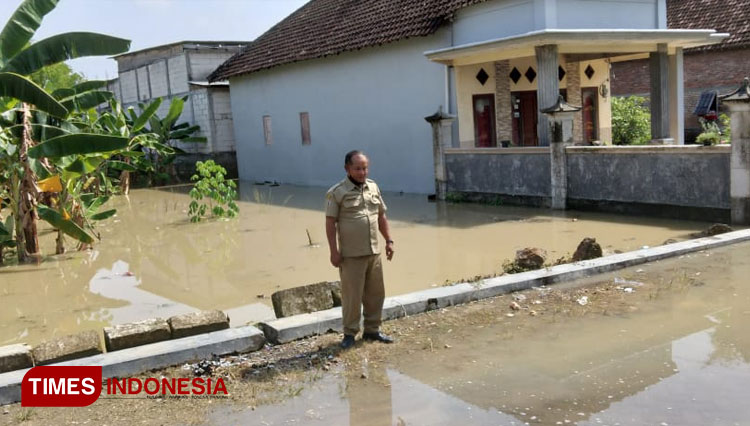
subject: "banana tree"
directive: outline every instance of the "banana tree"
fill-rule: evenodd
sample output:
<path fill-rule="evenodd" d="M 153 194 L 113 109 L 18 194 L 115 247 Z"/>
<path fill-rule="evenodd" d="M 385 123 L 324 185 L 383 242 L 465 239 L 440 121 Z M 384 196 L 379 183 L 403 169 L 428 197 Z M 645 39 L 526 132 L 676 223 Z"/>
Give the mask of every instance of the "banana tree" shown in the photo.
<path fill-rule="evenodd" d="M 139 161 L 139 171 L 147 171 L 150 180 L 166 181 L 175 174 L 172 166 L 176 156 L 185 152 L 174 145 L 175 142 L 192 143 L 207 143 L 207 138 L 194 135 L 201 130 L 199 125 L 191 125 L 187 122 L 177 123 L 182 113 L 188 96 L 172 99 L 166 116 L 162 119 L 156 113 L 162 103 L 162 99 L 158 98 L 148 105 L 139 104 L 142 113 L 139 117 L 134 110 L 129 109 L 130 118 L 135 122 L 147 115 L 148 128 L 144 127 L 139 131 L 143 133 L 151 133 L 156 135 L 158 143 L 150 147 L 145 147 L 149 156 Z"/>
<path fill-rule="evenodd" d="M 0 34 L 0 90 L 1 106 L 6 109 L 20 106 L 20 120 L 14 124 L 21 125 L 21 136 L 15 139 L 17 166 L 12 169 L 20 172 L 20 176 L 13 176 L 9 181 L 12 187 L 7 191 L 17 196 L 17 207 L 14 212 L 16 233 L 16 243 L 19 261 L 23 262 L 40 255 L 37 229 L 37 179 L 28 154 L 34 147 L 31 105 L 36 109 L 64 121 L 69 114 L 68 108 L 82 101 L 73 94 L 60 101 L 30 80 L 27 76 L 47 66 L 56 64 L 66 60 L 87 56 L 112 55 L 127 51 L 131 42 L 127 40 L 94 33 L 77 32 L 61 34 L 30 44 L 32 38 L 45 16 L 55 8 L 59 0 L 24 0 L 11 16 Z"/>

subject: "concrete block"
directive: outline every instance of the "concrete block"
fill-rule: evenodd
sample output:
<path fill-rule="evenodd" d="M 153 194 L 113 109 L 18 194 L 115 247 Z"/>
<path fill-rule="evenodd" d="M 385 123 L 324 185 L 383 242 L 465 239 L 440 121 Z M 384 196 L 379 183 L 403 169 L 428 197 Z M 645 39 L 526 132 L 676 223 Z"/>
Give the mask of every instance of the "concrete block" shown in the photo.
<path fill-rule="evenodd" d="M 229 319 L 223 311 L 216 310 L 210 311 L 203 311 L 174 316 L 168 319 L 168 323 L 171 329 L 171 334 L 173 339 L 221 330 L 229 328 Z"/>
<path fill-rule="evenodd" d="M 15 344 L 6 346 L 0 347 L 0 373 L 2 373 L 22 369 L 33 367 L 33 361 L 31 353 L 31 347 L 25 344 Z"/>
<path fill-rule="evenodd" d="M 333 302 L 333 307 L 340 307 L 342 303 L 341 292 L 341 286 L 340 281 L 331 281 L 333 282 L 328 282 L 328 286 L 332 296 Z"/>
<path fill-rule="evenodd" d="M 100 334 L 96 331 L 90 330 L 80 333 L 66 336 L 46 341 L 38 345 L 31 350 L 35 365 L 45 365 L 98 354 L 102 352 L 101 347 Z"/>
<path fill-rule="evenodd" d="M 236 353 L 244 353 L 256 351 L 263 347 L 265 340 L 262 332 L 254 326 L 244 326 L 193 336 L 135 347 L 60 363 L 55 365 L 102 366 L 103 378 L 131 376 L 152 370 L 164 368 L 211 357 L 215 355 L 220 356 Z M 0 405 L 18 402 L 21 396 L 21 382 L 27 369 L 0 374 Z"/>
<path fill-rule="evenodd" d="M 311 336 L 324 334 L 330 331 L 342 332 L 342 323 L 341 308 L 337 307 L 328 310 L 311 313 L 292 316 L 261 323 L 261 328 L 265 334 L 267 340 L 275 344 L 280 344 Z"/>
<path fill-rule="evenodd" d="M 330 286 L 328 282 L 322 282 L 283 290 L 273 293 L 271 298 L 275 313 L 277 318 L 282 318 L 307 313 L 325 310 L 334 307 L 334 303 Z"/>
<path fill-rule="evenodd" d="M 104 327 L 104 333 L 105 343 L 107 351 L 114 351 L 171 339 L 171 330 L 167 321 L 161 318 L 155 318 L 132 323 L 116 325 L 112 327 Z"/>

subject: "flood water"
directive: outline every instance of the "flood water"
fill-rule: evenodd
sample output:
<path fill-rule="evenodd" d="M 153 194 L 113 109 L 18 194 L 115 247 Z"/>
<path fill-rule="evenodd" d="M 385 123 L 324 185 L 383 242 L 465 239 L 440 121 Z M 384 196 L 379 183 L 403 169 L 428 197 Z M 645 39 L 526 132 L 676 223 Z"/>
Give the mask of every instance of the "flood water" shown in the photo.
<path fill-rule="evenodd" d="M 92 251 L 74 252 L 46 259 L 41 265 L 0 267 L 0 345 L 25 342 L 32 345 L 48 337 L 115 324 L 206 309 L 222 309 L 228 313 L 234 326 L 274 317 L 269 296 L 276 290 L 338 278 L 338 271 L 330 266 L 324 227 L 323 204 L 325 188 L 285 186 L 271 187 L 242 182 L 239 219 L 190 224 L 185 213 L 190 202 L 186 187 L 134 190 L 129 197 L 115 197 L 110 203 L 119 213 L 99 227 L 102 240 Z M 686 239 L 690 233 L 707 228 L 707 223 L 640 218 L 612 215 L 471 204 L 430 203 L 423 195 L 385 193 L 396 252 L 394 260 L 385 265 L 387 295 L 396 295 L 480 275 L 498 273 L 504 260 L 512 258 L 518 249 L 531 246 L 545 248 L 551 260 L 573 252 L 583 237 L 595 237 L 608 253 L 662 244 L 666 239 Z M 54 251 L 54 235 L 47 229 L 41 241 L 46 254 Z"/>
<path fill-rule="evenodd" d="M 750 425 L 750 279 L 750 244 L 746 243 L 629 269 L 570 284 L 574 286 L 599 282 L 625 282 L 633 303 L 627 314 L 572 317 L 508 334 L 508 328 L 499 324 L 468 330 L 461 342 L 448 350 L 418 351 L 407 357 L 390 358 L 386 365 L 369 366 L 369 380 L 362 380 L 358 374 L 328 374 L 285 403 L 242 411 L 220 408 L 208 420 L 216 424 L 427 425 L 656 425 L 665 426 Z"/>

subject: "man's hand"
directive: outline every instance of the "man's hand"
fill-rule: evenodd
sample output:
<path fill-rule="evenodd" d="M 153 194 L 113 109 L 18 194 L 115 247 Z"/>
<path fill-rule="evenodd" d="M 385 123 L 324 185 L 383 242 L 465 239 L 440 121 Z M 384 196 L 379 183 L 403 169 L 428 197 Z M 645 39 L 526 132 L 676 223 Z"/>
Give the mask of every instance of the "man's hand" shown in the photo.
<path fill-rule="evenodd" d="M 393 241 L 389 241 L 386 245 L 386 256 L 388 261 L 392 260 L 394 253 L 394 247 L 393 249 L 394 244 Z"/>
<path fill-rule="evenodd" d="M 337 251 L 332 251 L 330 257 L 330 261 L 333 266 L 337 268 L 341 265 L 342 261 L 342 257 L 341 254 Z"/>

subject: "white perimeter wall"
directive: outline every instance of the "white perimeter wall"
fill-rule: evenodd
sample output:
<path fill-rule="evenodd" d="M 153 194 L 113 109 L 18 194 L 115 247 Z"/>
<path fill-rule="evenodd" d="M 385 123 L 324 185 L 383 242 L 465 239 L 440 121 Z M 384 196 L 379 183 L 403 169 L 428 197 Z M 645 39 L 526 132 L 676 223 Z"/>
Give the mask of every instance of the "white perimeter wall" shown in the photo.
<path fill-rule="evenodd" d="M 445 67 L 428 61 L 422 52 L 450 44 L 450 31 L 441 31 L 433 36 L 408 40 L 333 57 L 288 65 L 231 79 L 231 98 L 239 173 L 242 180 L 276 180 L 286 183 L 329 186 L 344 178 L 343 161 L 346 152 L 357 148 L 369 154 L 371 161 L 370 177 L 376 180 L 383 189 L 398 191 L 428 193 L 434 192 L 434 180 L 431 127 L 424 119 L 445 103 Z M 309 112 L 311 144 L 302 146 L 300 112 Z M 265 115 L 271 116 L 273 144 L 265 145 L 262 119 Z"/>

